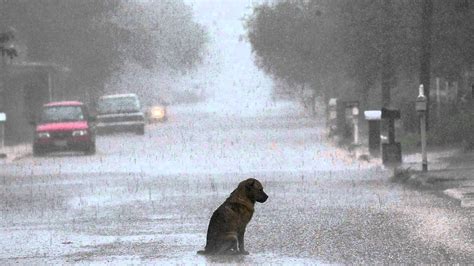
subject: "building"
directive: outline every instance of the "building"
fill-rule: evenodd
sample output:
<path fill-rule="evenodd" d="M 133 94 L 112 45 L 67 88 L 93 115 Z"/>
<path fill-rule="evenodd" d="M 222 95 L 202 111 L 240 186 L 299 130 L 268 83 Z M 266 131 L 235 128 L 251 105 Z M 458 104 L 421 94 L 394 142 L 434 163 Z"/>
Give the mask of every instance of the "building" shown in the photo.
<path fill-rule="evenodd" d="M 0 86 L 0 112 L 6 113 L 7 117 L 7 121 L 5 127 L 5 143 L 8 145 L 19 143 L 31 140 L 33 130 L 31 122 L 37 119 L 37 115 L 42 105 L 47 102 L 52 100 L 65 84 L 67 74 L 69 70 L 56 64 L 31 62 L 11 63 L 9 64 L 4 62 L 1 69 Z"/>

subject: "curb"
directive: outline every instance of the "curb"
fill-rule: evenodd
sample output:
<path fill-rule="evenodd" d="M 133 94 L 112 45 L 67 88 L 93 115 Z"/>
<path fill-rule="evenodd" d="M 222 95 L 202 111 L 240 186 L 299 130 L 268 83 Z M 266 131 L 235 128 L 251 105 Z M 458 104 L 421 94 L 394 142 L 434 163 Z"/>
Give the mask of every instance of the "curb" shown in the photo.
<path fill-rule="evenodd" d="M 442 190 L 438 190 L 444 195 L 458 202 L 462 208 L 470 208 L 474 207 L 474 186 L 464 186 L 466 187 L 451 188 Z M 392 178 L 397 181 L 409 185 L 415 188 L 428 189 L 434 189 L 436 185 L 435 184 L 436 182 L 431 176 L 418 173 L 410 173 L 406 176 L 397 176 Z M 406 173 L 410 171 L 405 169 Z"/>
<path fill-rule="evenodd" d="M 27 157 L 32 154 L 31 148 L 29 148 L 29 145 L 25 144 L 26 145 L 11 146 L 5 147 L 1 153 L 0 151 L 0 163 L 10 163 Z"/>
<path fill-rule="evenodd" d="M 30 152 L 28 152 L 26 153 L 14 156 L 11 156 L 9 160 L 6 161 L 11 162 L 12 162 L 20 160 L 29 156 L 33 154 Z"/>
<path fill-rule="evenodd" d="M 460 202 L 461 207 L 467 208 L 471 208 L 474 207 L 474 187 L 464 187 L 460 188 L 455 188 L 447 189 L 443 191 L 443 194 L 455 200 Z"/>
<path fill-rule="evenodd" d="M 391 177 L 393 182 L 395 182 L 408 185 L 419 189 L 432 189 L 434 185 L 430 181 L 430 177 L 419 172 L 410 170 L 410 168 L 406 169 L 407 168 L 398 168 L 394 171 L 394 175 Z"/>

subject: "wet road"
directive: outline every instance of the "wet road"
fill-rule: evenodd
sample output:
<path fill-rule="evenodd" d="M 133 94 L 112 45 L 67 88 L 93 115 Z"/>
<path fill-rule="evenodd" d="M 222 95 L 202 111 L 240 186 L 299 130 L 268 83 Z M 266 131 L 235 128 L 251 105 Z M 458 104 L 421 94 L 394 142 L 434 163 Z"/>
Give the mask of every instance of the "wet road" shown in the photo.
<path fill-rule="evenodd" d="M 220 117 L 213 114 L 197 113 L 194 108 L 170 108 L 170 122 L 148 126 L 145 136 L 124 134 L 98 137 L 98 155 L 89 156 L 67 153 L 38 158 L 27 157 L 2 167 L 0 174 L 0 236 L 0 263 L 70 263 L 183 264 L 228 263 L 253 264 L 257 263 L 298 264 L 336 263 L 473 262 L 472 221 L 454 203 L 430 193 L 411 190 L 388 181 L 388 173 L 377 166 L 353 160 L 343 152 L 324 142 L 321 122 L 309 119 L 294 109 L 286 115 L 264 114 L 258 117 Z M 249 177 L 260 179 L 270 197 L 266 203 L 256 205 L 256 212 L 247 229 L 246 246 L 250 256 L 224 257 L 206 257 L 196 255 L 196 251 L 203 248 L 209 218 L 215 208 L 223 202 L 239 181 Z"/>

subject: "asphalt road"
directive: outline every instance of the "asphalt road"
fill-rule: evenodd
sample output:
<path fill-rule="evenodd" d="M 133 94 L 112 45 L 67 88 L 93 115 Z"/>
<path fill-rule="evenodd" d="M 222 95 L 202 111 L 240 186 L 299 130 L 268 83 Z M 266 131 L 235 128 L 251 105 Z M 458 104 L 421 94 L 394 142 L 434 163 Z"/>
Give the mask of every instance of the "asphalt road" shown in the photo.
<path fill-rule="evenodd" d="M 407 263 L 474 262 L 472 215 L 447 199 L 427 191 L 417 191 L 389 181 L 389 172 L 376 165 L 353 160 L 344 152 L 325 142 L 321 123 L 307 118 L 295 110 L 284 115 L 264 114 L 258 117 L 228 117 L 199 113 L 194 108 L 170 108 L 170 120 L 166 123 L 147 126 L 145 136 L 126 134 L 98 137 L 98 153 L 92 156 L 70 153 L 55 154 L 41 158 L 27 157 L 1 167 L 0 174 L 0 264 L 76 263 L 133 264 L 195 264 L 218 263 L 259 264 L 264 263 L 287 264 L 348 263 Z M 208 221 L 214 209 L 221 204 L 240 180 L 253 176 L 262 181 L 270 200 L 256 206 L 256 212 L 247 229 L 246 246 L 251 255 L 230 257 L 208 257 L 196 255 L 196 251 L 204 247 Z"/>

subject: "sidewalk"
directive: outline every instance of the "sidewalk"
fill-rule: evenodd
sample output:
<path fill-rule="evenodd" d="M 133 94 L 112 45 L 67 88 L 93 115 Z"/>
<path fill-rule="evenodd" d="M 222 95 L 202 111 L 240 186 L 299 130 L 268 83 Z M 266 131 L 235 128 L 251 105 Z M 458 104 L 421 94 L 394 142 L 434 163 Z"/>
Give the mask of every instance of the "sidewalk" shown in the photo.
<path fill-rule="evenodd" d="M 422 160 L 421 151 L 417 153 L 403 154 L 402 148 L 402 158 L 403 162 L 401 166 L 397 168 L 395 172 L 394 181 L 406 183 L 419 188 L 425 188 L 440 191 L 445 195 L 459 201 L 462 207 L 474 207 L 474 151 L 463 151 L 462 147 L 459 146 L 455 147 L 434 147 L 428 148 L 428 172 L 423 174 L 421 162 Z M 329 142 L 336 146 L 345 148 L 353 158 L 379 165 L 383 165 L 380 157 L 370 157 L 368 149 L 367 138 L 362 136 L 362 143 L 356 146 L 345 143 L 336 136 L 327 138 Z M 327 131 L 324 136 L 328 136 Z"/>
<path fill-rule="evenodd" d="M 421 154 L 408 155 L 404 157 L 404 162 L 401 169 L 410 173 L 406 181 L 429 188 L 435 189 L 441 191 L 447 196 L 459 201 L 462 207 L 474 207 L 474 151 L 465 152 L 458 148 L 436 150 L 428 153 L 428 165 L 429 171 L 426 173 L 421 172 Z"/>
<path fill-rule="evenodd" d="M 9 163 L 19 159 L 24 158 L 24 157 L 32 154 L 32 151 L 31 144 L 20 144 L 18 145 L 10 146 L 6 146 L 2 149 L 0 149 L 0 154 L 4 154 L 7 156 L 4 158 L 0 158 L 0 164 L 5 163 Z"/>

